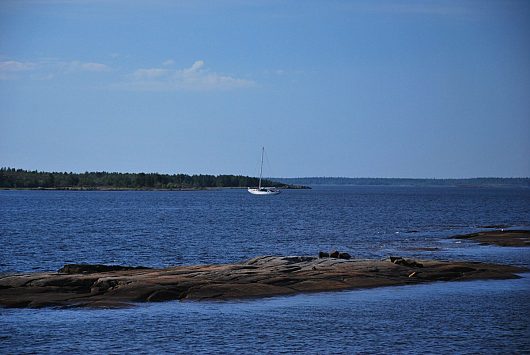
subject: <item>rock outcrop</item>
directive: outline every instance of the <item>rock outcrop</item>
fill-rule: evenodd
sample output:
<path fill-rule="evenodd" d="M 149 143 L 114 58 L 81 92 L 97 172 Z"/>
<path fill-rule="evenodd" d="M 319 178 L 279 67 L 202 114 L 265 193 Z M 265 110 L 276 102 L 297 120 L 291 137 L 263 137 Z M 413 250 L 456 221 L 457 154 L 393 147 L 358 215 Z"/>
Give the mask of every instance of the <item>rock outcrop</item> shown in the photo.
<path fill-rule="evenodd" d="M 288 295 L 304 292 L 317 292 L 420 283 L 442 280 L 447 281 L 514 278 L 524 269 L 510 266 L 471 262 L 418 261 L 396 257 L 392 260 L 373 260 L 306 257 L 302 256 L 283 257 L 275 256 L 261 256 L 238 264 L 186 266 L 158 269 L 135 268 L 97 265 L 68 266 L 59 272 L 20 274 L 0 277 L 0 306 L 10 307 L 123 307 L 138 302 L 155 302 L 171 300 L 217 300 Z"/>
<path fill-rule="evenodd" d="M 454 239 L 463 239 L 472 240 L 479 243 L 483 245 L 492 245 L 514 247 L 526 247 L 530 246 L 530 230 L 497 230 L 493 231 L 487 231 L 481 232 L 462 235 L 458 235 L 451 237 Z"/>

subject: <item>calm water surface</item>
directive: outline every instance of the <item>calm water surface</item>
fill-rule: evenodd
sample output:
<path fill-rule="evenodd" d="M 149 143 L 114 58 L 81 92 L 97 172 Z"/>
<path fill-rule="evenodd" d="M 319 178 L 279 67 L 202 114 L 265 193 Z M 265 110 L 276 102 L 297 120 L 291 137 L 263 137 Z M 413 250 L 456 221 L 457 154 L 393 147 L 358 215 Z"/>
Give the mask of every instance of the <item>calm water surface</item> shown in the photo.
<path fill-rule="evenodd" d="M 186 264 L 232 262 L 264 254 L 291 255 L 314 255 L 320 250 L 340 249 L 359 257 L 379 258 L 394 254 L 428 258 L 480 260 L 530 266 L 530 257 L 528 249 L 488 247 L 445 239 L 450 235 L 473 231 L 492 224 L 522 228 L 530 226 L 530 189 L 372 187 L 322 187 L 311 190 L 289 191 L 273 197 L 257 197 L 240 190 L 181 192 L 0 191 L 0 273 L 54 270 L 69 262 L 108 263 L 157 267 Z M 525 273 L 523 278 L 515 280 L 446 283 L 275 298 L 241 302 L 173 302 L 143 305 L 127 310 L 0 310 L 0 353 L 49 352 L 228 352 L 249 353 L 258 351 L 272 353 L 301 351 L 315 353 L 391 352 L 520 353 L 529 351 L 530 277 Z M 414 251 L 420 245 L 441 248 L 435 252 Z"/>

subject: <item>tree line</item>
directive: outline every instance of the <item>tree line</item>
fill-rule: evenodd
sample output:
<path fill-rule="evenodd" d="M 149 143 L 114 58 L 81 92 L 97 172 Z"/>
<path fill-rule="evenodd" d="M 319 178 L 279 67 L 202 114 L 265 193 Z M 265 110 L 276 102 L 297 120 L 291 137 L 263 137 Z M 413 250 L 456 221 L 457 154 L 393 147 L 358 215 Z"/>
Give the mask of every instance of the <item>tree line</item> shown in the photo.
<path fill-rule="evenodd" d="M 92 172 L 77 173 L 67 172 L 52 172 L 32 171 L 10 168 L 0 168 L 0 188 L 43 188 L 66 189 L 191 189 L 225 187 L 253 187 L 258 185 L 258 178 L 238 175 L 201 175 L 144 173 Z M 268 180 L 263 180 L 261 185 L 284 188 L 291 187 L 286 184 Z"/>

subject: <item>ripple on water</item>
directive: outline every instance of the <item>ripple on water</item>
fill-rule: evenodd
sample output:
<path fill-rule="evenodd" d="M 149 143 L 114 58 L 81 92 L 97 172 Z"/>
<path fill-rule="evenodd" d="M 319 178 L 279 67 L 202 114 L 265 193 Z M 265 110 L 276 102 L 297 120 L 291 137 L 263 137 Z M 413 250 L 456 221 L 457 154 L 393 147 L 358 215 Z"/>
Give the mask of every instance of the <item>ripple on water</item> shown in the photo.
<path fill-rule="evenodd" d="M 54 270 L 69 262 L 108 263 L 157 267 L 186 264 L 234 262 L 260 255 L 315 255 L 320 250 L 340 249 L 356 257 L 382 257 L 392 254 L 491 261 L 530 266 L 527 249 L 484 247 L 445 240 L 449 235 L 471 232 L 479 225 L 504 224 L 514 226 L 530 225 L 530 189 L 411 188 L 389 187 L 332 187 L 301 191 L 287 191 L 273 198 L 261 199 L 239 190 L 184 192 L 122 192 L 0 191 L 0 272 Z M 338 353 L 370 352 L 375 353 L 520 353 L 529 350 L 530 281 L 527 274 L 523 279 L 429 284 L 265 299 L 240 302 L 171 302 L 118 310 L 14 310 L 0 309 L 0 353 L 48 353 L 85 352 L 89 353 L 146 352 L 151 353 L 204 352 L 279 353 L 283 352 Z M 410 250 L 419 246 L 440 247 L 436 252 Z"/>
<path fill-rule="evenodd" d="M 175 352 L 183 351 L 210 352 L 215 350 L 229 352 L 289 352 L 302 351 L 311 353 L 348 352 L 422 352 L 492 353 L 519 352 L 530 347 L 528 335 L 530 330 L 526 315 L 530 313 L 530 274 L 524 274 L 525 278 L 514 280 L 478 281 L 392 287 L 353 291 L 279 297 L 258 300 L 221 302 L 172 302 L 142 305 L 135 308 L 118 310 L 52 310 L 1 310 L 0 351 L 64 352 L 68 351 L 97 352 Z"/>

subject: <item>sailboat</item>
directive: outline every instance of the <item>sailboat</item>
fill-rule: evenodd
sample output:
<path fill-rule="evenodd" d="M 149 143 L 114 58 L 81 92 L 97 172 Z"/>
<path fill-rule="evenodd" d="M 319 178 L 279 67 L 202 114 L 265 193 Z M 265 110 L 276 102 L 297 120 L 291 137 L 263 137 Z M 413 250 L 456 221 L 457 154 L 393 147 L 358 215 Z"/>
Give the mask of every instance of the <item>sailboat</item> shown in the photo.
<path fill-rule="evenodd" d="M 261 162 L 260 172 L 259 183 L 258 188 L 248 188 L 248 192 L 255 195 L 274 195 L 278 194 L 282 191 L 274 187 L 263 187 L 261 186 L 262 180 L 263 162 L 264 152 L 264 147 L 262 147 Z"/>

